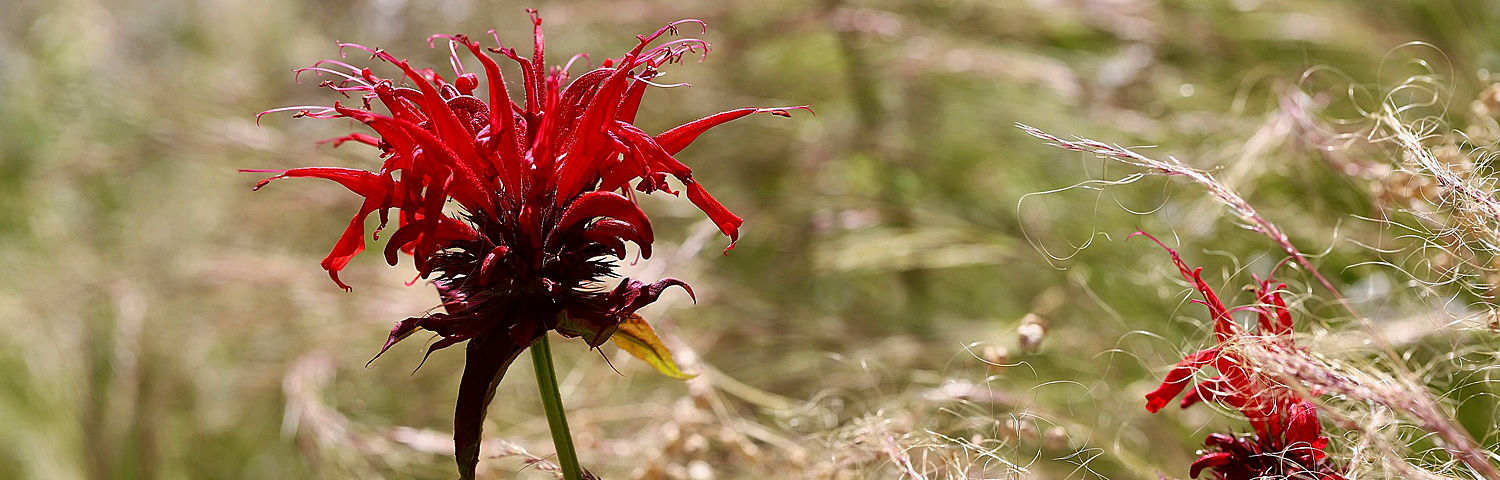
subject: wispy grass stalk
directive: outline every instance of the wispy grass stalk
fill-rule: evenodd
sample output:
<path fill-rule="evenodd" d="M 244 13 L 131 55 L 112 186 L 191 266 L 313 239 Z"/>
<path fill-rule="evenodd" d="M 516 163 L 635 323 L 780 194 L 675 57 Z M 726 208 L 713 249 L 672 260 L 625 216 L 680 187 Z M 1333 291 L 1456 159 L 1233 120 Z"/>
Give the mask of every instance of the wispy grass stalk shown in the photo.
<path fill-rule="evenodd" d="M 1251 229 L 1269 238 L 1291 259 L 1311 275 L 1344 309 L 1364 326 L 1372 339 L 1393 366 L 1394 382 L 1382 383 L 1379 389 L 1356 382 L 1320 381 L 1340 378 L 1319 362 L 1303 363 L 1293 376 L 1310 389 L 1322 389 L 1381 404 L 1396 411 L 1404 412 L 1421 427 L 1436 434 L 1444 440 L 1442 447 L 1485 479 L 1500 480 L 1500 470 L 1490 463 L 1490 455 L 1460 426 L 1437 407 L 1437 402 L 1425 389 L 1400 356 L 1380 334 L 1379 330 L 1346 298 L 1290 240 L 1283 230 L 1262 215 L 1240 195 L 1207 172 L 1190 167 L 1170 156 L 1164 161 L 1148 157 L 1121 146 L 1075 136 L 1073 140 L 1066 140 L 1025 124 L 1017 123 L 1018 128 L 1059 148 L 1086 153 L 1144 169 L 1151 173 L 1184 177 L 1205 188 L 1214 199 L 1226 206 Z M 1439 179 L 1487 212 L 1492 212 L 1500 219 L 1500 202 L 1456 178 Z M 1444 171 L 1428 153 L 1428 158 L 1418 157 L 1419 162 Z M 1398 134 L 1398 142 L 1411 143 L 1417 141 L 1408 130 L 1404 140 Z M 1261 355 L 1269 366 L 1278 362 Z"/>

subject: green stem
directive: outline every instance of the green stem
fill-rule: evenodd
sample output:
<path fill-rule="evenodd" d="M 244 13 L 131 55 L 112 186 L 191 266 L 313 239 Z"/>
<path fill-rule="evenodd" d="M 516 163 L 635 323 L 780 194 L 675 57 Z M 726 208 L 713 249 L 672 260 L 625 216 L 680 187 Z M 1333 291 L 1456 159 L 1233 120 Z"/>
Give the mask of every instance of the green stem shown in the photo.
<path fill-rule="evenodd" d="M 581 471 L 564 411 L 559 390 L 547 335 L 545 334 L 530 347 L 540 395 L 556 450 L 557 459 L 565 480 L 582 480 Z"/>

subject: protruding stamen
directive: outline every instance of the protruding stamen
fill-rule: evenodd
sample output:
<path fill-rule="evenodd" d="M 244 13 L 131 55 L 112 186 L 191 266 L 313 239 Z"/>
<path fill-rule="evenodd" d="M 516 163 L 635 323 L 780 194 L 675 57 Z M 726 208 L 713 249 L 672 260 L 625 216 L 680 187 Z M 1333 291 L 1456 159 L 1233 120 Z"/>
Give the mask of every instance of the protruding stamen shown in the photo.
<path fill-rule="evenodd" d="M 660 88 L 690 87 L 692 87 L 690 83 L 683 82 L 685 83 L 666 84 L 656 83 L 640 76 L 635 76 L 634 79 L 649 85 Z"/>
<path fill-rule="evenodd" d="M 268 114 L 285 111 L 299 111 L 293 117 L 333 118 L 338 116 L 334 108 L 326 106 L 319 106 L 305 105 L 303 106 L 294 106 L 284 107 L 263 111 L 256 115 L 256 122 L 259 126 L 260 118 Z"/>
<path fill-rule="evenodd" d="M 581 59 L 587 60 L 590 56 L 586 53 L 578 53 L 571 57 L 562 69 L 562 72 L 565 73 L 570 70 L 573 66 L 575 62 Z"/>
<path fill-rule="evenodd" d="M 449 45 L 450 49 L 450 58 L 449 56 L 450 63 L 455 72 L 455 76 L 462 76 L 467 73 L 460 58 L 459 58 L 456 47 L 457 47 L 457 40 L 450 39 Z"/>
<path fill-rule="evenodd" d="M 323 73 L 329 73 L 344 78 L 348 82 L 356 82 L 367 87 L 371 84 L 362 79 L 352 75 L 330 69 L 320 67 L 316 66 L 301 68 L 295 70 L 294 80 L 300 83 L 300 73 L 307 71 L 313 71 L 320 75 Z M 353 71 L 358 72 L 358 70 Z"/>
<path fill-rule="evenodd" d="M 675 40 L 655 47 L 642 54 L 636 65 L 652 60 L 659 60 L 672 63 L 677 62 L 681 56 L 687 53 L 699 53 L 700 61 L 706 58 L 712 46 L 705 41 L 693 38 Z"/>
<path fill-rule="evenodd" d="M 371 53 L 371 59 L 379 59 L 393 64 L 398 62 L 397 60 L 382 49 L 377 47 L 373 48 L 353 43 L 339 43 L 340 56 L 346 56 L 345 48 L 353 48 Z"/>
<path fill-rule="evenodd" d="M 363 68 L 354 66 L 350 64 L 336 60 L 328 59 L 317 61 L 311 66 L 315 67 L 319 67 L 325 64 L 332 64 L 346 69 L 357 74 L 363 70 Z"/>
<path fill-rule="evenodd" d="M 321 140 L 316 142 L 320 146 L 325 144 L 332 143 L 334 148 L 336 148 L 347 142 L 352 141 L 378 147 L 380 144 L 380 139 L 370 135 L 361 133 L 352 133 L 348 135 Z"/>
<path fill-rule="evenodd" d="M 684 19 L 667 24 L 649 36 L 637 36 L 643 45 L 654 41 L 664 35 L 669 34 L 674 36 L 678 34 L 678 26 L 686 24 L 696 24 L 700 26 L 700 34 L 707 33 L 707 28 L 706 23 L 700 20 L 694 19 Z"/>
<path fill-rule="evenodd" d="M 324 87 L 342 93 L 347 98 L 349 97 L 348 92 L 373 92 L 373 87 L 365 86 L 347 87 L 342 85 L 347 84 L 347 81 L 338 83 L 336 83 L 331 80 L 325 80 L 319 84 L 320 87 Z"/>

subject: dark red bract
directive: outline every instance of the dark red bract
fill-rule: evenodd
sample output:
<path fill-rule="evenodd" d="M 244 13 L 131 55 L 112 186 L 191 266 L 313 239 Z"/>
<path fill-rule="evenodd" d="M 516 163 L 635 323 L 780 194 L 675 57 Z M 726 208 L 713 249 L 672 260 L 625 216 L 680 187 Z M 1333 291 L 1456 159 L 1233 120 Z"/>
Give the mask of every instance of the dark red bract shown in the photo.
<path fill-rule="evenodd" d="M 1168 251 L 1183 277 L 1192 283 L 1203 299 L 1194 301 L 1207 307 L 1213 320 L 1217 345 L 1189 355 L 1171 369 L 1159 387 L 1146 395 L 1148 411 L 1155 413 L 1188 389 L 1180 404 L 1183 409 L 1203 400 L 1238 409 L 1251 422 L 1252 432 L 1240 435 L 1210 434 L 1204 443 L 1211 449 L 1191 464 L 1190 476 L 1196 477 L 1206 469 L 1212 469 L 1214 478 L 1222 480 L 1245 480 L 1271 478 L 1322 480 L 1343 480 L 1341 469 L 1326 459 L 1324 449 L 1330 440 L 1323 436 L 1315 407 L 1291 388 L 1255 374 L 1252 365 L 1233 344 L 1240 341 L 1261 342 L 1265 348 L 1294 349 L 1291 314 L 1280 292 L 1285 286 L 1268 279 L 1255 284 L 1256 305 L 1243 308 L 1257 313 L 1257 331 L 1247 333 L 1231 317 L 1232 310 L 1226 307 L 1201 277 L 1201 268 L 1191 270 L 1177 253 L 1147 233 L 1136 233 L 1149 238 Z M 1219 375 L 1192 384 L 1194 373 L 1208 366 L 1213 366 Z"/>
<path fill-rule="evenodd" d="M 698 39 L 679 39 L 652 46 L 659 38 L 697 20 L 678 21 L 639 39 L 639 44 L 621 58 L 605 60 L 604 66 L 570 80 L 567 67 L 546 67 L 540 18 L 533 11 L 534 49 L 529 59 L 510 49 L 486 48 L 464 36 L 433 36 L 449 43 L 454 77 L 450 80 L 428 69 L 417 69 L 379 49 L 341 43 L 340 48 L 361 50 L 400 69 L 405 80 L 381 78 L 368 69 L 329 59 L 302 70 L 341 78 L 321 84 L 357 101 L 352 105 L 286 107 L 269 111 L 296 111 L 298 116 L 354 119 L 368 126 L 375 134 L 354 133 L 327 142 L 358 142 L 378 148 L 384 161 L 377 171 L 322 166 L 284 170 L 259 184 L 286 177 L 313 177 L 334 180 L 365 199 L 322 265 L 338 285 L 349 290 L 338 274 L 365 246 L 365 221 L 378 213 L 377 239 L 395 208 L 398 227 L 384 246 L 385 259 L 394 266 L 402 252 L 412 256 L 420 278 L 431 279 L 440 293 L 446 312 L 398 321 L 382 351 L 421 328 L 442 336 L 428 352 L 468 341 L 455 421 L 457 459 L 464 477 L 472 476 L 478 456 L 480 429 L 489 398 L 511 361 L 547 331 L 555 329 L 566 336 L 583 336 L 590 346 L 599 346 L 627 316 L 656 300 L 666 287 L 687 285 L 672 278 L 649 284 L 628 278 L 609 290 L 600 281 L 612 276 L 616 260 L 626 257 L 626 242 L 638 245 L 642 258 L 651 256 L 652 225 L 634 200 L 634 192 L 672 191 L 668 176 L 679 181 L 689 197 L 734 243 L 742 221 L 712 197 L 674 156 L 711 127 L 759 112 L 789 117 L 790 108 L 746 108 L 721 112 L 651 136 L 633 124 L 645 92 L 659 68 L 689 53 L 707 55 L 708 44 Z M 520 66 L 524 103 L 512 102 L 500 67 L 488 53 L 498 53 Z M 466 55 L 482 66 L 484 81 L 464 68 Z"/>

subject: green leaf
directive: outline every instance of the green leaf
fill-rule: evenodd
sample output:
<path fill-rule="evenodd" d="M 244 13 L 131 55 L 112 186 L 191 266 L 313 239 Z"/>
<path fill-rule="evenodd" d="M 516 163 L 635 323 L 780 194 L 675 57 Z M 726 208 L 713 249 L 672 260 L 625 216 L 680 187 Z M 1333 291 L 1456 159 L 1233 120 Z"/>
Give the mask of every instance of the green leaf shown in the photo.
<path fill-rule="evenodd" d="M 596 328 L 588 322 L 573 320 L 566 311 L 558 312 L 556 329 L 566 337 L 582 337 L 591 348 L 595 348 L 601 345 L 615 333 L 615 328 L 611 327 L 601 330 Z"/>
<path fill-rule="evenodd" d="M 632 314 L 620 324 L 617 329 L 611 337 L 615 344 L 632 355 L 648 363 L 661 373 L 669 377 L 682 380 L 690 379 L 696 376 L 682 372 L 674 361 L 668 348 L 663 344 L 650 325 L 638 315 Z"/>

